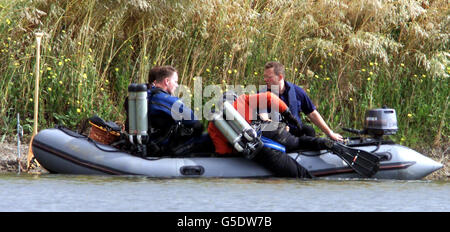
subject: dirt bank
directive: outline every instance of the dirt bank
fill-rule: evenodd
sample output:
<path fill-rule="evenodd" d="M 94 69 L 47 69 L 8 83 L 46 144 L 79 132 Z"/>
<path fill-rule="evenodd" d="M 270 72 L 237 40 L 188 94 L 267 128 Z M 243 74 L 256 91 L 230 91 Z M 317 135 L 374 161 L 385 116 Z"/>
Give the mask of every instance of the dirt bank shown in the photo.
<path fill-rule="evenodd" d="M 425 178 L 427 180 L 450 180 L 450 163 L 449 154 L 450 152 L 448 148 L 437 148 L 439 149 L 425 150 L 418 150 L 419 153 L 426 154 L 434 160 L 444 164 L 443 168 L 433 173 Z M 9 172 L 18 173 L 18 158 L 17 143 L 12 143 L 5 142 L 0 144 L 0 174 Z M 22 171 L 23 173 L 26 166 L 28 150 L 28 143 L 23 143 L 20 147 L 21 153 L 21 157 L 20 162 L 22 167 L 23 167 Z M 48 171 L 40 167 L 29 170 L 33 173 L 48 173 Z"/>
<path fill-rule="evenodd" d="M 0 144 L 0 173 L 6 173 L 10 172 L 14 173 L 18 173 L 18 167 L 19 169 L 18 160 L 18 156 L 17 143 L 9 143 L 5 142 Z M 28 144 L 21 144 L 20 149 L 21 156 L 20 159 L 20 163 L 22 168 L 21 171 L 22 173 L 26 171 L 28 148 Z M 37 167 L 29 170 L 31 174 L 32 173 L 37 173 L 39 174 L 48 173 L 48 171 L 41 167 Z"/>

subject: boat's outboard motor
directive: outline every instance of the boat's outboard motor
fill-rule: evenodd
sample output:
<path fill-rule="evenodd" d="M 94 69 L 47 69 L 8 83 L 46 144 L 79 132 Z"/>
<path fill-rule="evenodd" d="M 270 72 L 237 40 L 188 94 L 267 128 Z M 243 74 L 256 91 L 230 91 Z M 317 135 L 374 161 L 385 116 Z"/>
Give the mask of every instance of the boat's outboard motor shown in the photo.
<path fill-rule="evenodd" d="M 146 145 L 148 141 L 148 115 L 147 92 L 147 84 L 133 84 L 135 83 L 129 85 L 128 89 L 129 91 L 128 101 L 129 135 L 129 139 L 131 143 L 136 145 L 137 153 L 141 156 L 145 157 L 147 153 Z"/>
<path fill-rule="evenodd" d="M 390 109 L 385 106 L 383 108 L 371 109 L 366 111 L 364 123 L 364 129 L 360 130 L 348 128 L 344 128 L 342 130 L 361 135 L 369 135 L 373 136 L 377 140 L 381 138 L 382 136 L 387 135 L 392 135 L 396 133 L 398 129 L 396 113 L 394 109 Z"/>
<path fill-rule="evenodd" d="M 380 137 L 384 135 L 392 135 L 396 133 L 398 129 L 396 113 L 394 109 L 390 109 L 386 107 L 379 109 L 372 109 L 367 111 L 365 116 L 364 127 L 366 134 L 371 135 L 375 137 Z"/>

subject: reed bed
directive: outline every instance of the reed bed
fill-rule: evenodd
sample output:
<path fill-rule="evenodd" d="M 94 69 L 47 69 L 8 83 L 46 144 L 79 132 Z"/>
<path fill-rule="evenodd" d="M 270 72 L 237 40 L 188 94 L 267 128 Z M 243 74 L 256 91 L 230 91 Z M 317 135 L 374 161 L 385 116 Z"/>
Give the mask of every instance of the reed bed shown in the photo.
<path fill-rule="evenodd" d="M 446 120 L 450 118 L 448 109 L 450 64 L 449 39 L 450 21 L 448 0 L 415 1 L 411 0 L 299 0 L 295 1 L 277 0 L 194 0 L 190 1 L 160 0 L 38 0 L 0 0 L 0 132 L 2 141 L 16 130 L 15 114 L 20 113 L 26 134 L 32 133 L 35 50 L 34 31 L 45 31 L 41 49 L 39 128 L 46 128 L 59 124 L 76 129 L 82 120 L 97 114 L 108 120 L 125 120 L 123 101 L 127 93 L 128 83 L 145 82 L 148 71 L 153 65 L 174 65 L 179 71 L 181 83 L 193 89 L 194 77 L 202 76 L 203 84 L 240 85 L 261 84 L 264 63 L 273 59 L 286 65 L 286 79 L 304 87 L 330 126 L 340 133 L 342 127 L 361 128 L 365 111 L 385 105 L 396 109 L 400 130 L 392 139 L 399 143 L 414 147 L 425 146 L 448 146 L 450 126 Z"/>

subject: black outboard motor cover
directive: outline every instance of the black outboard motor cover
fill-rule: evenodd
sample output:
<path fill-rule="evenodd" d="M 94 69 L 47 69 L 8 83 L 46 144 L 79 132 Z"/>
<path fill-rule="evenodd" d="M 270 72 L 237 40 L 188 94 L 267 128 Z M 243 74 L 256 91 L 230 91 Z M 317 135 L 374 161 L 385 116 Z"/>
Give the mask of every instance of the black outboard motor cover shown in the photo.
<path fill-rule="evenodd" d="M 375 136 L 392 135 L 396 133 L 398 129 L 396 113 L 394 109 L 384 107 L 377 109 L 372 109 L 367 111 L 365 117 L 364 125 L 364 129 L 367 134 Z"/>

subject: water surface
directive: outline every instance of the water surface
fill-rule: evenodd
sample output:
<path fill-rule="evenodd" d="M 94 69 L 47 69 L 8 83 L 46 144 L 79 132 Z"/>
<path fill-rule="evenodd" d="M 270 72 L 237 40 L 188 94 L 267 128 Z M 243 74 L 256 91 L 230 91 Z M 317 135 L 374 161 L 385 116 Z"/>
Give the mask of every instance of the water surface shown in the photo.
<path fill-rule="evenodd" d="M 450 182 L 440 181 L 349 180 L 332 180 L 328 179 L 310 180 L 282 179 L 273 178 L 267 179 L 224 179 L 220 178 L 164 179 L 130 176 L 99 176 L 47 174 L 43 175 L 15 174 L 2 174 L 0 178 L 0 211 L 12 212 L 16 211 L 73 212 L 143 212 L 176 212 L 180 211 L 195 212 L 249 211 L 254 212 L 308 212 L 312 211 L 321 212 L 371 212 L 450 211 Z"/>

